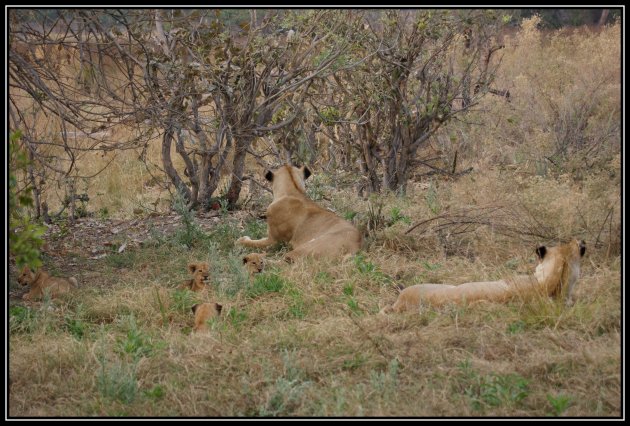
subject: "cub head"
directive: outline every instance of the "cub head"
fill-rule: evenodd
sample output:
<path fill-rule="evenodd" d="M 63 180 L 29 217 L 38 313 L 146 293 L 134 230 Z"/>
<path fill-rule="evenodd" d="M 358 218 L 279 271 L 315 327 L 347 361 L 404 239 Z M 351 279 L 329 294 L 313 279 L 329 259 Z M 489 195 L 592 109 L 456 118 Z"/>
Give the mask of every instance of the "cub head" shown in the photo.
<path fill-rule="evenodd" d="M 35 275 L 28 266 L 24 266 L 17 280 L 20 285 L 25 286 L 30 284 L 34 281 Z"/>
<path fill-rule="evenodd" d="M 209 266 L 207 262 L 200 262 L 196 263 L 188 263 L 188 269 L 194 278 L 198 278 L 203 280 L 207 280 L 209 273 Z"/>
<path fill-rule="evenodd" d="M 305 181 L 311 174 L 310 170 L 305 166 L 297 167 L 287 164 L 272 171 L 266 171 L 265 178 L 272 183 L 274 197 L 281 196 L 296 190 L 301 193 L 305 193 Z"/>
<path fill-rule="evenodd" d="M 267 253 L 252 253 L 243 257 L 243 263 L 250 274 L 251 275 L 257 274 L 262 272 L 264 268 L 264 260 Z"/>
<path fill-rule="evenodd" d="M 196 304 L 191 308 L 193 313 L 195 317 L 195 325 L 193 329 L 196 332 L 206 330 L 208 329 L 207 321 L 212 318 L 220 316 L 222 309 L 222 305 L 214 302 L 208 302 L 206 303 Z"/>

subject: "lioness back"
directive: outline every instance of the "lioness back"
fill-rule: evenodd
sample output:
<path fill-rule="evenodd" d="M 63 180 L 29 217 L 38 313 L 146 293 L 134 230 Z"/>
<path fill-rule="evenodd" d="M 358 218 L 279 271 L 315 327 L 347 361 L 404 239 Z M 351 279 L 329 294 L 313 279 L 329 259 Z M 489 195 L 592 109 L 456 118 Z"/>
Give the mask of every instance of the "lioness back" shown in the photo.
<path fill-rule="evenodd" d="M 359 231 L 350 223 L 328 210 L 318 205 L 306 196 L 305 191 L 304 180 L 310 175 L 310 171 L 305 167 L 299 168 L 289 165 L 285 165 L 273 171 L 269 171 L 265 176 L 272 183 L 274 199 L 267 209 L 268 237 L 258 240 L 252 240 L 248 237 L 241 237 L 237 242 L 252 248 L 263 248 L 278 242 L 288 242 L 294 249 L 285 256 L 289 260 L 302 256 L 311 255 L 317 257 L 334 257 L 345 254 L 352 254 L 361 249 L 362 237 Z"/>

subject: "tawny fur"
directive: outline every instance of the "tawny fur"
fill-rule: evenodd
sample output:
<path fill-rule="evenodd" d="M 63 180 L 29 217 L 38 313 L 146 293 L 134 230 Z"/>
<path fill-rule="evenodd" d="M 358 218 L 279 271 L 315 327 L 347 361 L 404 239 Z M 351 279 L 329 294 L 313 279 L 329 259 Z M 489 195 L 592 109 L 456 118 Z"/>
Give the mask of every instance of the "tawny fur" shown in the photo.
<path fill-rule="evenodd" d="M 209 330 L 207 322 L 211 318 L 219 316 L 222 310 L 222 305 L 214 302 L 195 304 L 192 308 L 195 318 L 195 324 L 193 328 L 193 332 L 200 332 Z"/>
<path fill-rule="evenodd" d="M 246 268 L 251 276 L 261 273 L 263 271 L 265 264 L 265 259 L 266 253 L 251 253 L 243 257 L 243 263 Z"/>
<path fill-rule="evenodd" d="M 333 258 L 356 253 L 361 247 L 362 237 L 359 231 L 350 223 L 316 204 L 306 196 L 305 191 L 304 180 L 310 175 L 310 171 L 305 167 L 298 168 L 290 165 L 286 165 L 266 174 L 266 178 L 272 182 L 273 200 L 267 209 L 268 237 L 258 240 L 252 240 L 247 236 L 239 238 L 236 242 L 245 246 L 255 248 L 263 248 L 279 242 L 288 242 L 293 250 L 286 254 L 285 259 L 291 261 L 299 257 L 306 256 Z"/>
<path fill-rule="evenodd" d="M 204 262 L 197 263 L 189 263 L 188 268 L 192 275 L 192 279 L 185 280 L 185 281 L 177 287 L 180 289 L 188 289 L 194 292 L 198 292 L 206 289 L 206 281 L 209 275 L 209 267 L 208 263 Z"/>
<path fill-rule="evenodd" d="M 17 282 L 24 286 L 30 285 L 30 291 L 23 296 L 23 300 L 33 300 L 42 298 L 45 292 L 49 294 L 51 298 L 55 298 L 62 294 L 66 293 L 79 286 L 74 276 L 67 279 L 63 278 L 50 276 L 47 272 L 40 268 L 36 274 L 26 265 L 22 270 Z"/>
<path fill-rule="evenodd" d="M 565 304 L 569 305 L 573 302 L 572 295 L 575 285 L 579 278 L 580 272 L 580 261 L 585 252 L 585 242 L 574 240 L 567 244 L 549 248 L 543 246 L 537 249 L 539 263 L 534 274 L 515 277 L 503 280 L 486 282 L 472 282 L 459 285 L 435 284 L 420 284 L 408 287 L 402 291 L 395 303 L 382 309 L 380 313 L 400 312 L 419 308 L 422 303 L 437 306 L 447 303 L 465 304 L 482 300 L 501 303 L 516 297 L 525 300 L 543 296 L 559 298 L 564 296 Z"/>

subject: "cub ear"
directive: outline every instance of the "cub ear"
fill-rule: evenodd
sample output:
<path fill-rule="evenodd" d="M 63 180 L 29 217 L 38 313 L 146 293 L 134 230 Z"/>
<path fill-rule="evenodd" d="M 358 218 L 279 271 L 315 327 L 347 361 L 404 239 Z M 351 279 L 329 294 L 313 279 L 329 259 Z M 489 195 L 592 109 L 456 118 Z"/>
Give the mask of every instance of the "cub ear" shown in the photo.
<path fill-rule="evenodd" d="M 581 257 L 583 257 L 585 253 L 586 249 L 585 241 L 583 240 L 582 239 L 579 243 L 579 252 Z"/>
<path fill-rule="evenodd" d="M 198 266 L 194 263 L 190 263 L 189 265 L 188 263 L 188 268 L 191 273 L 194 273 L 196 271 L 197 267 Z"/>
<path fill-rule="evenodd" d="M 536 249 L 536 253 L 538 256 L 541 261 L 545 256 L 547 252 L 547 248 L 545 246 L 541 246 Z"/>
<path fill-rule="evenodd" d="M 267 171 L 265 175 L 266 180 L 270 181 L 271 183 L 273 180 L 273 172 L 269 171 Z"/>
<path fill-rule="evenodd" d="M 245 256 L 245 258 L 244 256 L 242 260 L 244 265 L 245 264 L 248 262 L 248 256 Z"/>
<path fill-rule="evenodd" d="M 305 181 L 311 174 L 311 171 L 307 168 L 309 167 L 304 166 L 303 169 L 304 177 Z"/>
<path fill-rule="evenodd" d="M 221 315 L 222 309 L 222 305 L 221 305 L 217 303 L 215 303 L 215 307 L 219 315 L 220 313 Z"/>
<path fill-rule="evenodd" d="M 198 309 L 199 304 L 194 304 L 196 305 L 193 305 L 191 309 L 193 313 L 196 313 L 197 307 Z"/>

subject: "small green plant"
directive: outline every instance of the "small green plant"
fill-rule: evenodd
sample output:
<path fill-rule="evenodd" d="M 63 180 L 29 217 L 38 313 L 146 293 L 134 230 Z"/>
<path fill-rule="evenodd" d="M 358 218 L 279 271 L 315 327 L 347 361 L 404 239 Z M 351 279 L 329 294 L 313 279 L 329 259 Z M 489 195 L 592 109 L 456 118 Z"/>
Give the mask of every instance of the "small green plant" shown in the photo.
<path fill-rule="evenodd" d="M 365 254 L 360 253 L 355 255 L 354 262 L 357 268 L 360 272 L 364 274 L 371 273 L 375 272 L 377 269 L 376 265 L 366 259 Z"/>
<path fill-rule="evenodd" d="M 348 296 L 353 296 L 354 294 L 354 287 L 352 283 L 349 283 L 345 285 L 343 289 L 343 293 Z"/>
<path fill-rule="evenodd" d="M 355 354 L 352 359 L 344 360 L 342 367 L 345 370 L 350 370 L 352 371 L 357 369 L 364 365 L 367 360 L 367 359 L 364 355 L 360 354 Z"/>
<path fill-rule="evenodd" d="M 305 374 L 300 368 L 295 365 L 294 357 L 294 353 L 286 350 L 282 353 L 283 363 L 283 370 L 284 374 L 273 382 L 269 395 L 264 406 L 260 407 L 257 414 L 262 417 L 277 416 L 289 416 L 293 414 L 308 387 L 312 384 L 304 378 Z"/>
<path fill-rule="evenodd" d="M 227 319 L 232 325 L 235 329 L 239 330 L 244 322 L 247 320 L 247 316 L 246 312 L 237 310 L 235 307 L 231 307 L 227 315 Z"/>
<path fill-rule="evenodd" d="M 412 224 L 411 223 L 411 219 L 408 217 L 402 214 L 402 212 L 400 208 L 395 206 L 391 208 L 390 213 L 390 219 L 387 226 L 391 226 L 398 222 L 402 222 L 408 225 Z"/>
<path fill-rule="evenodd" d="M 19 306 L 11 306 L 9 309 L 9 328 L 11 333 L 30 333 L 34 331 L 36 327 L 37 315 L 35 311 L 29 307 Z"/>
<path fill-rule="evenodd" d="M 437 190 L 435 184 L 431 182 L 425 196 L 425 200 L 429 209 L 433 215 L 437 215 L 441 212 L 441 207 L 438 196 Z"/>
<path fill-rule="evenodd" d="M 177 312 L 182 313 L 188 313 L 193 305 L 197 302 L 196 294 L 192 292 L 187 289 L 176 289 L 172 294 L 172 298 L 171 309 Z"/>
<path fill-rule="evenodd" d="M 109 216 L 109 211 L 107 207 L 103 207 L 99 209 L 98 214 L 99 219 L 104 220 L 108 218 Z"/>
<path fill-rule="evenodd" d="M 348 221 L 352 221 L 357 215 L 357 212 L 353 211 L 345 211 L 343 215 L 344 219 Z"/>
<path fill-rule="evenodd" d="M 386 370 L 382 371 L 370 371 L 370 382 L 373 387 L 381 393 L 390 394 L 395 391 L 396 386 L 398 379 L 400 364 L 397 358 L 393 358 L 389 363 Z"/>
<path fill-rule="evenodd" d="M 315 276 L 315 281 L 318 283 L 327 283 L 332 282 L 333 278 L 329 272 L 325 271 L 319 271 Z"/>
<path fill-rule="evenodd" d="M 140 330 L 139 330 L 134 316 L 130 315 L 126 321 L 128 330 L 125 339 L 118 339 L 118 351 L 131 355 L 132 359 L 136 361 L 143 357 L 149 356 L 153 353 L 155 346 L 147 335 Z"/>
<path fill-rule="evenodd" d="M 362 315 L 363 313 L 362 309 L 359 306 L 358 302 L 354 297 L 350 297 L 347 302 L 347 305 L 350 309 L 353 314 L 358 315 Z"/>
<path fill-rule="evenodd" d="M 379 269 L 375 264 L 370 261 L 368 261 L 363 253 L 359 253 L 355 255 L 354 260 L 355 265 L 360 273 L 367 276 L 371 279 L 382 284 L 392 282 L 392 278 L 383 273 Z"/>
<path fill-rule="evenodd" d="M 240 232 L 237 226 L 227 219 L 225 219 L 222 223 L 218 224 L 210 233 L 209 238 L 217 244 L 219 250 L 224 252 L 228 252 L 234 248 L 234 243 L 240 237 Z"/>
<path fill-rule="evenodd" d="M 290 317 L 294 318 L 301 319 L 305 318 L 306 314 L 306 310 L 305 305 L 301 292 L 295 288 L 290 288 L 287 293 L 291 300 L 288 311 Z"/>
<path fill-rule="evenodd" d="M 251 297 L 256 297 L 266 293 L 280 292 L 285 286 L 285 282 L 282 277 L 274 273 L 267 272 L 256 275 L 252 285 L 247 289 L 247 295 Z"/>
<path fill-rule="evenodd" d="M 206 237 L 196 221 L 194 211 L 189 209 L 184 196 L 178 192 L 173 199 L 173 209 L 181 216 L 182 225 L 174 235 L 175 241 L 181 245 L 191 248 L 197 245 L 206 238 Z"/>
<path fill-rule="evenodd" d="M 144 391 L 145 396 L 149 398 L 159 400 L 163 398 L 166 394 L 164 387 L 160 385 L 155 385 L 152 389 Z"/>
<path fill-rule="evenodd" d="M 518 375 L 514 374 L 503 375 L 493 374 L 482 376 L 472 369 L 470 360 L 466 360 L 459 365 L 462 379 L 464 383 L 464 393 L 468 398 L 474 411 L 483 411 L 487 406 L 492 407 L 496 407 L 505 405 L 512 406 L 517 405 L 529 395 L 528 386 L 528 381 L 524 378 Z"/>
<path fill-rule="evenodd" d="M 132 403 L 135 399 L 137 395 L 138 387 L 135 370 L 135 366 L 131 366 L 126 364 L 116 363 L 109 364 L 102 355 L 99 355 L 99 362 L 101 366 L 97 375 L 96 385 L 101 395 L 112 400 L 117 400 L 123 403 L 128 404 Z"/>
<path fill-rule="evenodd" d="M 441 264 L 437 263 L 436 264 L 432 264 L 426 261 L 423 261 L 422 264 L 425 269 L 429 271 L 435 271 L 441 268 Z"/>
<path fill-rule="evenodd" d="M 507 327 L 507 332 L 510 334 L 516 334 L 524 331 L 526 327 L 526 323 L 522 320 L 518 320 L 509 324 Z"/>
<path fill-rule="evenodd" d="M 367 220 L 367 230 L 372 232 L 377 230 L 383 227 L 385 223 L 385 218 L 382 212 L 384 205 L 382 199 L 371 197 L 368 203 Z"/>
<path fill-rule="evenodd" d="M 80 340 L 86 335 L 89 325 L 81 320 L 73 318 L 65 317 L 65 329 L 72 335 L 77 339 Z"/>
<path fill-rule="evenodd" d="M 572 402 L 573 398 L 569 396 L 561 394 L 554 397 L 553 395 L 548 394 L 547 399 L 551 405 L 552 411 L 549 415 L 557 417 L 562 415 L 569 407 Z"/>
<path fill-rule="evenodd" d="M 162 324 L 168 324 L 168 317 L 166 311 L 167 311 L 166 306 L 166 302 L 160 294 L 159 290 L 156 286 L 154 289 L 154 298 L 160 312 L 162 319 Z"/>
<path fill-rule="evenodd" d="M 219 209 L 220 213 L 223 218 L 226 218 L 229 213 L 229 201 L 225 198 L 221 198 L 219 201 Z"/>

